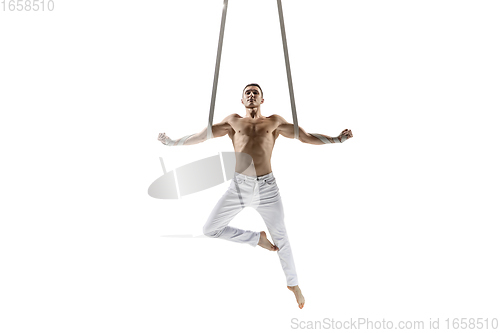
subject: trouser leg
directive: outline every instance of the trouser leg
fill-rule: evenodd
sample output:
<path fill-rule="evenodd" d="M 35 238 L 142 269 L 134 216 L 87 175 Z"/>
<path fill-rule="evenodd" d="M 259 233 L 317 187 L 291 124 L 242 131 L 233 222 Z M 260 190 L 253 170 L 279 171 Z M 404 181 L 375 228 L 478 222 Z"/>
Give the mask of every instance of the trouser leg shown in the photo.
<path fill-rule="evenodd" d="M 206 222 L 203 228 L 203 233 L 209 237 L 219 238 L 235 242 L 248 244 L 254 247 L 257 246 L 260 236 L 260 232 L 245 230 L 229 226 L 228 225 L 235 216 L 244 209 L 249 201 L 247 193 L 242 188 L 241 191 L 233 179 L 229 188 L 219 200 L 213 209 Z"/>
<path fill-rule="evenodd" d="M 260 214 L 265 222 L 271 236 L 273 243 L 279 248 L 278 253 L 279 259 L 283 270 L 286 277 L 287 285 L 292 286 L 298 285 L 298 279 L 292 252 L 285 225 L 284 218 L 284 211 L 282 201 L 275 180 L 270 180 L 269 183 L 264 182 L 260 188 L 260 204 L 256 209 Z"/>

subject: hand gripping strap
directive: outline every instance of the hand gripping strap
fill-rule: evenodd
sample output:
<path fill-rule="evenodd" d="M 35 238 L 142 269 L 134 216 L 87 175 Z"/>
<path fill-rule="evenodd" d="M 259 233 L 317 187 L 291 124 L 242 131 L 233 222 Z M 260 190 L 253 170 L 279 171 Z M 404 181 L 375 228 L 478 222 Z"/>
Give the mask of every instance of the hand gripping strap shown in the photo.
<path fill-rule="evenodd" d="M 340 143 L 341 143 L 345 142 L 348 138 L 346 135 L 342 135 L 340 139 Z"/>

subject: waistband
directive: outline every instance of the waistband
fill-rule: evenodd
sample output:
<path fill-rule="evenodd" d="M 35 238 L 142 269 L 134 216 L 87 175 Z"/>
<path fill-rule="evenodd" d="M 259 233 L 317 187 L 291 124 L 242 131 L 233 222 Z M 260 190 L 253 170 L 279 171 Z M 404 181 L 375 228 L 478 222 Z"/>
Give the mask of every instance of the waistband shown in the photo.
<path fill-rule="evenodd" d="M 234 172 L 234 178 L 245 179 L 245 180 L 256 181 L 265 180 L 274 177 L 273 172 L 271 172 L 267 174 L 259 176 L 250 176 L 246 175 L 236 172 Z"/>

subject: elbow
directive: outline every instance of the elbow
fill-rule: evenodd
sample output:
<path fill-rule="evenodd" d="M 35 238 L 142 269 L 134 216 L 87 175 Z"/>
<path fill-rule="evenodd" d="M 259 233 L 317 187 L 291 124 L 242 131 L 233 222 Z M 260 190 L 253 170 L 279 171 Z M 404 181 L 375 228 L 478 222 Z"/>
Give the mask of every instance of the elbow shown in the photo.
<path fill-rule="evenodd" d="M 301 132 L 298 139 L 299 139 L 300 142 L 305 143 L 312 143 L 311 140 L 311 135 L 308 134 L 304 132 Z"/>

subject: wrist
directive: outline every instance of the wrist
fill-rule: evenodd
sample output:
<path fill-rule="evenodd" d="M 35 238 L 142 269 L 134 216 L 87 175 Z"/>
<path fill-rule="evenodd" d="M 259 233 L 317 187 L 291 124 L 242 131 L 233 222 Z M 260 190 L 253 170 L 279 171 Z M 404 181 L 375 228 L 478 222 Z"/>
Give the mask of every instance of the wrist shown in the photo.
<path fill-rule="evenodd" d="M 163 144 L 169 146 L 174 146 L 176 141 L 177 140 L 172 140 L 169 138 L 167 138 L 164 143 L 162 140 L 162 142 Z"/>

